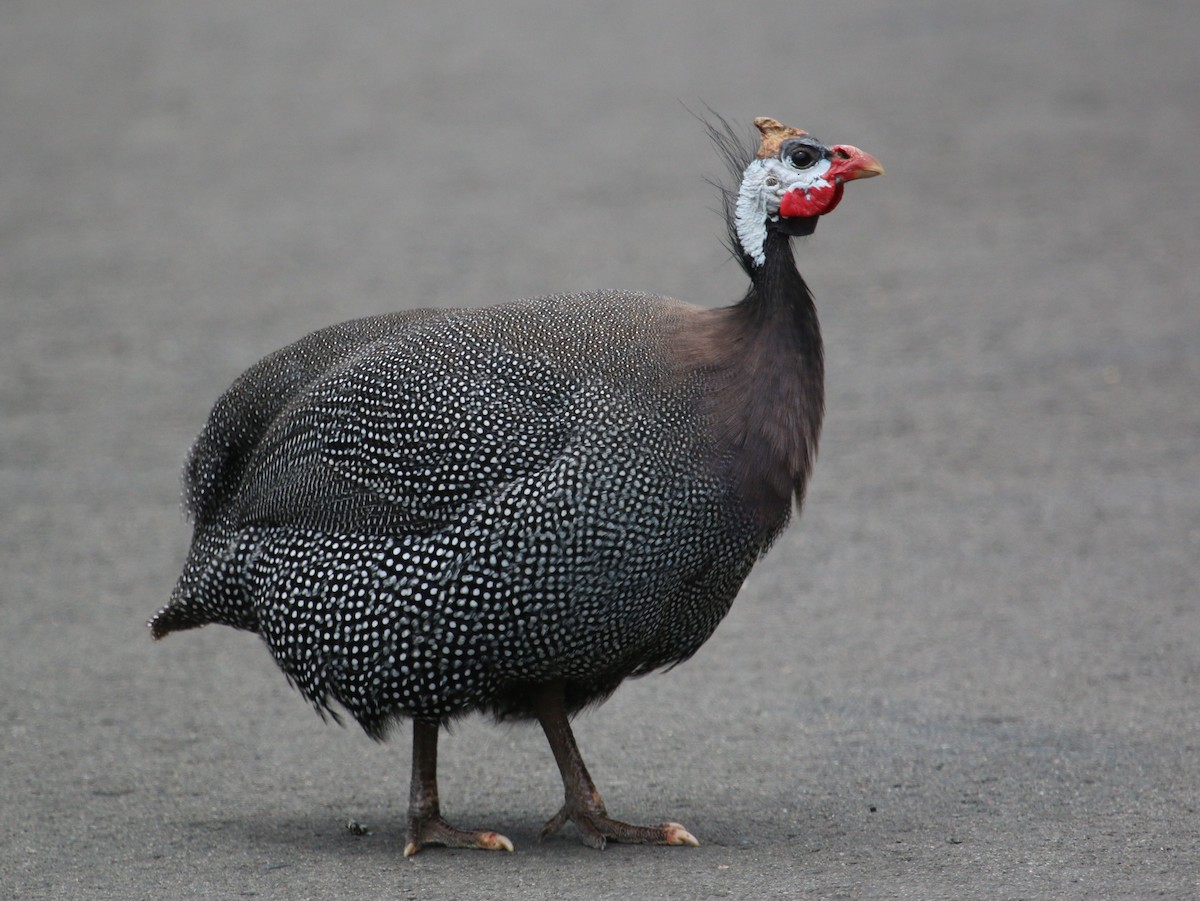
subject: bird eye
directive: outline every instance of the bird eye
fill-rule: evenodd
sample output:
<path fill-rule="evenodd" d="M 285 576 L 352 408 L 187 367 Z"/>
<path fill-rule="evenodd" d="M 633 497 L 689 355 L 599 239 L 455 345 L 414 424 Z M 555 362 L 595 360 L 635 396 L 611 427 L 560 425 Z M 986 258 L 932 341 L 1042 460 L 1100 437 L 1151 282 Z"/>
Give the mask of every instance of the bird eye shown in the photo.
<path fill-rule="evenodd" d="M 790 146 L 785 147 L 783 154 L 785 159 L 798 169 L 805 169 L 810 167 L 821 159 L 821 154 L 817 148 L 807 144 L 796 143 Z"/>

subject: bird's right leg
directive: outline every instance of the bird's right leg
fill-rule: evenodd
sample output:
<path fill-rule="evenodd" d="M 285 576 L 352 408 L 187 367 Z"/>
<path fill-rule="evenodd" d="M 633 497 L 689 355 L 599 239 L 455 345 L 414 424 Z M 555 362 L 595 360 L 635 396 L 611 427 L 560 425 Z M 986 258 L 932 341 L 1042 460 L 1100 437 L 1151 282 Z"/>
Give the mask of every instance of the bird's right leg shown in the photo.
<path fill-rule="evenodd" d="M 413 748 L 407 835 L 404 856 L 411 857 L 428 844 L 457 848 L 472 848 L 513 851 L 513 845 L 509 839 L 497 832 L 460 830 L 448 824 L 441 818 L 436 776 L 439 723 L 414 719 L 413 724 Z"/>
<path fill-rule="evenodd" d="M 592 848 L 603 849 L 608 841 L 673 845 L 699 845 L 698 841 L 681 824 L 670 822 L 655 826 L 637 826 L 610 818 L 580 754 L 569 723 L 562 683 L 551 683 L 541 687 L 535 698 L 534 709 L 550 745 L 563 780 L 565 801 L 559 812 L 546 823 L 541 833 L 543 839 L 569 821 L 574 822 L 584 843 Z"/>

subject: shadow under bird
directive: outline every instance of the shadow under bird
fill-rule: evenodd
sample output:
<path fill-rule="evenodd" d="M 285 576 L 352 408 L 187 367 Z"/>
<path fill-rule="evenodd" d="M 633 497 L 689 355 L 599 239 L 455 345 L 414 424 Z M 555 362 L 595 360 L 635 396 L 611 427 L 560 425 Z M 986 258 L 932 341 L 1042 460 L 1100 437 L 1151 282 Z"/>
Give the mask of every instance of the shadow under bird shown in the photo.
<path fill-rule="evenodd" d="M 601 849 L 607 841 L 696 845 L 696 839 L 679 823 L 640 827 L 610 818 L 577 748 L 568 719 L 583 707 L 604 700 L 627 678 L 678 664 L 697 652 L 725 615 L 743 582 L 801 504 L 815 455 L 824 406 L 822 345 L 813 297 L 793 261 L 790 237 L 807 234 L 841 201 L 844 183 L 884 172 L 875 158 L 849 145 L 830 146 L 770 118 L 759 118 L 760 145 L 745 149 L 726 123 L 708 130 L 741 183 L 724 193 L 731 245 L 751 283 L 742 301 L 723 309 L 702 309 L 668 297 L 619 291 L 540 297 L 479 309 L 425 309 L 370 317 L 321 329 L 251 366 L 218 400 L 185 465 L 185 506 L 195 525 L 189 555 L 170 600 L 149 623 L 154 638 L 215 622 L 258 633 L 287 677 L 323 715 L 342 707 L 375 739 L 401 718 L 414 723 L 406 857 L 428 845 L 513 850 L 500 833 L 457 829 L 441 818 L 435 769 L 439 729 L 470 710 L 541 723 L 562 776 L 565 800 L 541 835 L 573 821 L 586 844 Z"/>

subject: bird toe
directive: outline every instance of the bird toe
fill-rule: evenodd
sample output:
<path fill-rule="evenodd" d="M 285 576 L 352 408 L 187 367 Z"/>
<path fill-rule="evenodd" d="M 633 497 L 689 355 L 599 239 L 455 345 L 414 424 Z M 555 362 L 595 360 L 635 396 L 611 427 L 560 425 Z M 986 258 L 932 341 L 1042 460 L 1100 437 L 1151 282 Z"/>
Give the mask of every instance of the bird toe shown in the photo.
<path fill-rule="evenodd" d="M 426 846 L 435 845 L 453 848 L 462 848 L 514 852 L 514 846 L 506 836 L 494 831 L 483 831 L 461 830 L 450 825 L 440 818 L 410 824 L 407 840 L 403 853 L 406 858 L 414 856 Z"/>
<path fill-rule="evenodd" d="M 685 845 L 698 847 L 700 843 L 685 827 L 678 823 L 670 822 L 663 824 L 661 827 L 664 833 L 664 844 L 673 845 Z"/>

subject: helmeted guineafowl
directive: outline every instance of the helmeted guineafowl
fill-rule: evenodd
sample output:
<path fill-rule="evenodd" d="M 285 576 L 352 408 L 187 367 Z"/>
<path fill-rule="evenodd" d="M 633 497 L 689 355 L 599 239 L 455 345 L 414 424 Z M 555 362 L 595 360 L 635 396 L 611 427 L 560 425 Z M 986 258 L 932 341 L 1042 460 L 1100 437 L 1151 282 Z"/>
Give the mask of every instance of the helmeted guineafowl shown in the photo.
<path fill-rule="evenodd" d="M 695 653 L 724 617 L 748 572 L 779 534 L 805 493 L 823 414 L 822 346 L 813 300 L 793 261 L 789 237 L 808 234 L 841 199 L 844 182 L 883 173 L 877 160 L 851 146 L 825 146 L 802 131 L 760 117 L 758 154 L 742 150 L 729 127 L 709 129 L 742 181 L 725 196 L 731 243 L 752 284 L 741 303 L 712 311 L 660 296 L 614 291 L 544 297 L 473 310 L 422 310 L 371 317 L 325 328 L 259 361 L 220 398 L 190 453 L 185 472 L 185 507 L 196 523 L 190 553 L 170 601 L 149 623 L 154 637 L 215 622 L 259 633 L 287 676 L 321 712 L 344 708 L 375 738 L 402 717 L 414 721 L 413 773 L 405 854 L 429 844 L 512 849 L 499 833 L 456 830 L 441 819 L 436 786 L 437 731 L 450 718 L 475 709 L 502 718 L 537 718 L 545 731 L 564 781 L 565 803 L 542 834 L 573 820 L 589 846 L 615 841 L 696 844 L 681 825 L 633 826 L 609 818 L 576 747 L 567 717 L 612 693 L 624 679 L 678 663 Z"/>

